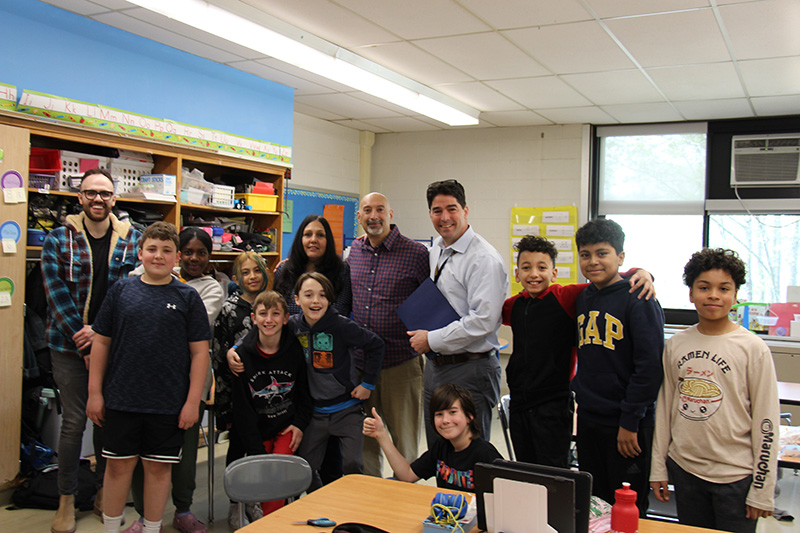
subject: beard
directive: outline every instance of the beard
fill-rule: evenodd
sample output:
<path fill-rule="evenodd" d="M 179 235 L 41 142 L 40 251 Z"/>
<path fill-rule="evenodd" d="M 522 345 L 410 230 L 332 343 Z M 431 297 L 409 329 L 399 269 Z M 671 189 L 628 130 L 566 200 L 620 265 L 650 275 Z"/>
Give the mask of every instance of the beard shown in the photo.
<path fill-rule="evenodd" d="M 110 206 L 106 203 L 102 201 L 102 214 L 98 214 L 93 211 L 92 207 L 96 205 L 101 205 L 94 202 L 92 202 L 87 205 L 83 205 L 83 210 L 87 217 L 91 220 L 97 222 L 101 222 L 106 219 L 109 215 L 111 211 Z"/>

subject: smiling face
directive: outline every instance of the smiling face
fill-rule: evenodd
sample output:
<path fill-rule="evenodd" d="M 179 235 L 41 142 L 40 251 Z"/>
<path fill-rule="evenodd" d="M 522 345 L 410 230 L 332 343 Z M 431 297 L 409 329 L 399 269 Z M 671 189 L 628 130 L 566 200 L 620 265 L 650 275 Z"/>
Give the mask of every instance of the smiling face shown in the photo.
<path fill-rule="evenodd" d="M 265 288 L 264 277 L 262 271 L 252 259 L 246 259 L 241 266 L 241 279 L 234 275 L 234 281 L 236 281 L 245 293 L 254 295 L 260 292 Z"/>
<path fill-rule="evenodd" d="M 186 243 L 180 250 L 181 254 L 181 276 L 188 280 L 202 277 L 208 268 L 210 256 L 208 249 L 200 240 L 195 237 Z"/>
<path fill-rule="evenodd" d="M 302 243 L 303 249 L 307 256 L 310 262 L 314 262 L 319 261 L 323 256 L 326 250 L 327 241 L 324 227 L 319 221 L 313 220 L 304 228 L 302 236 Z"/>
<path fill-rule="evenodd" d="M 593 244 L 586 244 L 580 247 L 579 252 L 579 259 L 581 271 L 585 277 L 599 289 L 604 288 L 622 279 L 618 271 L 624 260 L 624 251 L 617 253 L 614 247 L 609 242 L 602 242 Z"/>
<path fill-rule="evenodd" d="M 556 280 L 557 270 L 554 266 L 553 261 L 550 255 L 542 252 L 521 251 L 519 255 L 518 264 L 515 275 L 516 282 L 517 280 L 530 295 L 535 297 L 541 294 L 548 288 L 550 284 Z"/>
<path fill-rule="evenodd" d="M 144 242 L 139 250 L 138 256 L 144 268 L 145 272 L 142 277 L 143 282 L 154 284 L 164 284 L 170 282 L 172 270 L 180 256 L 173 241 L 148 238 Z"/>
<path fill-rule="evenodd" d="M 317 281 L 313 279 L 306 279 L 295 297 L 295 301 L 301 308 L 307 323 L 312 326 L 324 316 L 329 306 L 329 301 L 321 284 Z"/>
<path fill-rule="evenodd" d="M 391 230 L 390 224 L 393 216 L 393 212 L 390 208 L 388 200 L 382 194 L 376 193 L 370 193 L 362 200 L 357 214 L 358 220 L 369 237 L 380 243 L 388 234 Z"/>
<path fill-rule="evenodd" d="M 450 441 L 455 446 L 456 450 L 463 449 L 462 444 L 471 442 L 472 434 L 469 425 L 472 418 L 463 411 L 460 400 L 455 400 L 453 404 L 447 409 L 434 412 L 434 426 L 437 432 L 444 438 Z"/>
<path fill-rule="evenodd" d="M 459 239 L 468 228 L 467 218 L 469 210 L 467 206 L 462 207 L 454 196 L 446 195 L 438 195 L 432 200 L 429 213 L 431 221 L 436 231 L 443 239 L 446 246 L 450 246 Z"/>
<path fill-rule="evenodd" d="M 288 323 L 288 314 L 279 306 L 268 307 L 264 305 L 257 305 L 251 316 L 254 324 L 257 328 L 259 333 L 259 342 L 266 345 L 270 339 L 280 338 L 282 327 Z"/>
<path fill-rule="evenodd" d="M 93 174 L 82 180 L 78 198 L 84 212 L 89 219 L 96 222 L 101 222 L 107 219 L 111 212 L 111 208 L 115 205 L 114 185 L 107 177 L 102 174 Z M 97 195 L 90 200 L 87 195 Z M 110 196 L 106 199 L 102 199 L 102 195 Z"/>
<path fill-rule="evenodd" d="M 712 269 L 699 274 L 695 279 L 690 290 L 690 300 L 695 306 L 701 323 L 722 323 L 728 320 L 728 314 L 732 306 L 736 301 L 737 291 L 735 283 L 731 275 L 726 271 L 719 269 Z"/>

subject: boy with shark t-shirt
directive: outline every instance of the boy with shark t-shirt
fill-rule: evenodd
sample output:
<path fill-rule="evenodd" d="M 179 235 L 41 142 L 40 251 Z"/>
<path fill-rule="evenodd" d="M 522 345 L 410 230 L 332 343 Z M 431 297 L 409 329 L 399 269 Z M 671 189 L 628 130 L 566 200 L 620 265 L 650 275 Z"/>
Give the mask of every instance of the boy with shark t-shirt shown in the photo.
<path fill-rule="evenodd" d="M 257 296 L 253 304 L 252 318 L 254 326 L 239 346 L 238 353 L 244 366 L 233 388 L 233 422 L 244 443 L 248 455 L 271 453 L 293 455 L 297 449 L 312 415 L 312 402 L 309 390 L 305 357 L 301 346 L 295 335 L 285 326 L 289 318 L 286 300 L 276 291 L 264 291 Z M 262 508 L 265 515 L 283 506 L 285 501 L 262 502 Z"/>

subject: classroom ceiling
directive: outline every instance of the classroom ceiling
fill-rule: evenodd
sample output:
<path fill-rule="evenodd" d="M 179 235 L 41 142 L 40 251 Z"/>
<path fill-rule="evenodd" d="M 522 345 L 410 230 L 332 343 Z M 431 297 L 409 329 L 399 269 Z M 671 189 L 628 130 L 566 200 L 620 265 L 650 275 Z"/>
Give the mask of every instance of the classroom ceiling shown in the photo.
<path fill-rule="evenodd" d="M 210 0 L 212 4 L 252 18 L 257 9 L 481 110 L 479 128 L 577 123 L 608 124 L 702 120 L 796 114 L 800 113 L 800 0 L 220 0 Z M 295 111 L 353 128 L 381 133 L 454 129 L 441 123 L 195 29 L 122 0 L 44 0 L 51 5 L 294 88 Z"/>

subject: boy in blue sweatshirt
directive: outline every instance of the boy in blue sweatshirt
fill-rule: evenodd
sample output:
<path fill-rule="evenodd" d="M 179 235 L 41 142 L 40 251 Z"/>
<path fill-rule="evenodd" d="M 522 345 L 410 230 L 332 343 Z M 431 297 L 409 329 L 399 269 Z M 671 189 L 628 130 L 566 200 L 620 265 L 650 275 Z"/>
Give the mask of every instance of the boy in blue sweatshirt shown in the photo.
<path fill-rule="evenodd" d="M 629 482 L 638 495 L 637 504 L 641 517 L 645 516 L 648 507 L 650 456 L 654 424 L 655 402 L 663 376 L 661 357 L 664 345 L 664 316 L 660 305 L 654 300 L 638 299 L 636 294 L 629 293 L 629 285 L 618 272 L 624 260 L 624 231 L 615 221 L 598 219 L 583 225 L 575 235 L 581 271 L 591 284 L 577 298 L 578 354 L 578 369 L 571 386 L 576 395 L 578 411 L 577 451 L 580 468 L 593 475 L 593 494 L 609 502 L 614 502 L 614 491 L 622 486 L 622 482 Z"/>

